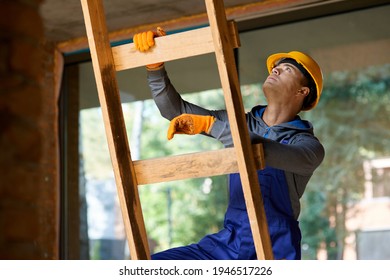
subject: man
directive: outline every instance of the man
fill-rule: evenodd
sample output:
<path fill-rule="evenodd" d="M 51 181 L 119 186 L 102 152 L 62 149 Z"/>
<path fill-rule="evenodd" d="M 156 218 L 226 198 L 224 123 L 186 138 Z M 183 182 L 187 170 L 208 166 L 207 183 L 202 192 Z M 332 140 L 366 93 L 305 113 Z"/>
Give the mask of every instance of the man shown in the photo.
<path fill-rule="evenodd" d="M 257 105 L 245 115 L 252 143 L 263 142 L 266 168 L 258 171 L 258 175 L 275 259 L 301 259 L 300 243 L 301 235 L 297 219 L 300 212 L 300 199 L 311 176 L 324 158 L 324 148 L 314 135 L 312 123 L 299 118 L 298 113 L 302 110 L 309 110 L 315 107 L 319 101 L 322 89 L 322 73 L 317 63 L 309 56 L 300 52 L 295 51 L 287 53 L 279 53 L 269 56 L 266 62 L 269 74 L 263 85 L 263 90 L 268 106 Z M 171 249 L 152 255 L 152 259 L 257 259 L 239 175 L 232 173 L 229 177 L 230 198 L 224 221 L 224 228 L 219 232 L 205 236 L 198 243 Z M 154 99 L 163 117 L 171 120 L 168 132 L 168 140 L 178 133 L 193 134 L 201 133 L 215 138 L 223 143 L 226 148 L 233 144 L 226 110 L 208 110 L 183 100 L 170 82 L 163 62 L 147 66 L 148 72 L 148 82 Z M 154 45 L 153 36 L 140 33 L 134 36 L 135 47 L 141 51 L 146 51 Z"/>

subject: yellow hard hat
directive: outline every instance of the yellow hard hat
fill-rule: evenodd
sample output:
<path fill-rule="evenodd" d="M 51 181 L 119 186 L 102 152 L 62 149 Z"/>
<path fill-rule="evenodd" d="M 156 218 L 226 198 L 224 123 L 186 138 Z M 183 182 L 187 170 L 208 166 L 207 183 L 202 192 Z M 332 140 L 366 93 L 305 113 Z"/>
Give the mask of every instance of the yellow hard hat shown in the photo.
<path fill-rule="evenodd" d="M 272 69 L 277 65 L 280 60 L 287 58 L 294 59 L 298 64 L 302 65 L 305 70 L 309 73 L 313 80 L 315 84 L 316 88 L 316 98 L 311 104 L 302 109 L 307 111 L 315 107 L 319 100 L 322 92 L 323 84 L 323 77 L 322 72 L 319 66 L 315 60 L 308 55 L 301 52 L 296 51 L 292 51 L 288 53 L 279 53 L 273 54 L 269 56 L 266 63 L 269 73 L 271 73 Z"/>

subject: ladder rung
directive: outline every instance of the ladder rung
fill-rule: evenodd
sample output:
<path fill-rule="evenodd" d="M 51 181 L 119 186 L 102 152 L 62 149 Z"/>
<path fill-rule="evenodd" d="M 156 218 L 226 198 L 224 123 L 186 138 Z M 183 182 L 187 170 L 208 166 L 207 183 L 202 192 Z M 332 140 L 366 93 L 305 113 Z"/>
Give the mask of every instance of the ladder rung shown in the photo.
<path fill-rule="evenodd" d="M 112 47 L 112 51 L 114 60 L 115 68 L 118 71 L 134 68 L 162 61 L 170 61 L 214 52 L 215 48 L 210 27 L 204 27 L 188 31 L 155 38 L 156 45 L 158 45 L 158 48 L 153 48 L 147 52 L 140 52 L 136 50 L 133 43 Z M 229 21 L 229 27 L 230 39 L 234 47 L 236 48 L 240 46 L 235 22 Z"/>
<path fill-rule="evenodd" d="M 134 166 L 138 185 L 148 184 L 186 179 L 221 175 L 239 172 L 235 150 L 234 148 L 225 148 L 225 149 L 187 154 L 160 158 L 134 161 Z M 256 144 L 251 146 L 255 160 L 256 169 L 264 169 L 264 157 L 262 144 Z"/>

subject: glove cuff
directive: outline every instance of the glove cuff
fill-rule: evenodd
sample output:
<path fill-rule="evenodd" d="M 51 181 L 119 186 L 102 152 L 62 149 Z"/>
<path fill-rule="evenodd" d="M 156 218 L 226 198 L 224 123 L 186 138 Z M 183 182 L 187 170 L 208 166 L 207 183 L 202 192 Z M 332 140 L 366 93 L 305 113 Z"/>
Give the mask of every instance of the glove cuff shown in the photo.
<path fill-rule="evenodd" d="M 162 62 L 160 63 L 153 64 L 149 65 L 146 65 L 146 69 L 149 71 L 156 71 L 162 69 L 164 67 L 164 63 Z"/>
<path fill-rule="evenodd" d="M 209 122 L 207 131 L 204 131 L 208 134 L 210 134 L 214 124 L 216 120 L 216 119 L 215 117 L 211 117 Z"/>

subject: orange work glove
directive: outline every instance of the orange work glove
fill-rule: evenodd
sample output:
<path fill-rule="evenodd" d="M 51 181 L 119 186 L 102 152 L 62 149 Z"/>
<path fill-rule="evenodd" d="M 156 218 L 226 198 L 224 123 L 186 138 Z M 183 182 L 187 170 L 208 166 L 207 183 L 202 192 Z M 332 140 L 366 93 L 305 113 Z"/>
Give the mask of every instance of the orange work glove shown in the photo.
<path fill-rule="evenodd" d="M 148 51 L 149 49 L 155 45 L 155 41 L 154 38 L 157 37 L 164 36 L 167 34 L 166 33 L 161 27 L 157 27 L 157 31 L 149 31 L 138 33 L 133 36 L 133 40 L 135 48 L 139 51 L 144 52 Z M 146 65 L 147 69 L 151 70 L 156 69 L 162 66 L 164 62 L 160 62 L 158 63 Z"/>
<path fill-rule="evenodd" d="M 168 140 L 171 140 L 174 136 L 174 134 L 187 134 L 192 135 L 202 133 L 202 132 L 209 133 L 215 121 L 215 117 L 211 116 L 196 115 L 190 114 L 183 114 L 178 116 L 171 120 L 167 135 Z"/>

